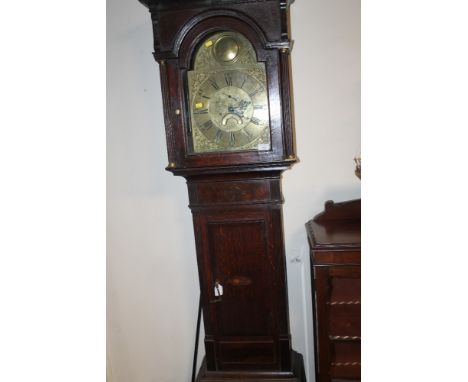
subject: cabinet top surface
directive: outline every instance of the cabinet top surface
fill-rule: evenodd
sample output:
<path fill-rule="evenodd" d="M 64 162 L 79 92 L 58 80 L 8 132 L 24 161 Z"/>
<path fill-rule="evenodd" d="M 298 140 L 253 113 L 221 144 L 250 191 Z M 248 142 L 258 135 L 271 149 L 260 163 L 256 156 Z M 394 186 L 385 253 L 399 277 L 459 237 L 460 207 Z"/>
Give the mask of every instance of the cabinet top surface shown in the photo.
<path fill-rule="evenodd" d="M 319 214 L 306 224 L 306 228 L 308 236 L 312 249 L 337 249 L 350 248 L 360 249 L 361 245 L 361 227 L 360 204 L 360 200 L 347 201 L 349 202 L 335 203 L 329 200 L 325 205 L 325 211 Z"/>
<path fill-rule="evenodd" d="M 361 230 L 360 223 L 350 223 L 346 222 L 329 224 L 326 223 L 320 224 L 313 221 L 309 221 L 306 226 L 309 239 L 313 249 L 330 248 L 354 248 L 359 249 L 361 246 Z"/>

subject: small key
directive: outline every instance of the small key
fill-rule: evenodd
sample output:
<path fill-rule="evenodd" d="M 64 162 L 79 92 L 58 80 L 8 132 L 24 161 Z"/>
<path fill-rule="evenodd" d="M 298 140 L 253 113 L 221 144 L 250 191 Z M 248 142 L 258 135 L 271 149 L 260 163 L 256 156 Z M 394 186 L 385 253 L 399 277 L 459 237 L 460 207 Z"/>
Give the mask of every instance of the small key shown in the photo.
<path fill-rule="evenodd" d="M 218 297 L 223 295 L 223 287 L 217 280 L 215 283 L 214 291 L 215 297 Z"/>

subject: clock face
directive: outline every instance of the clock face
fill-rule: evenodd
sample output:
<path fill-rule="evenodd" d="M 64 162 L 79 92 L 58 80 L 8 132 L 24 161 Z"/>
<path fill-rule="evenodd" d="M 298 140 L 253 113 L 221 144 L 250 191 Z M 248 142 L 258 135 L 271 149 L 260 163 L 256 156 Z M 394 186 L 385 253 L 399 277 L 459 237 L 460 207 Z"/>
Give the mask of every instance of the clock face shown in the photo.
<path fill-rule="evenodd" d="M 260 150 L 270 150 L 270 130 L 268 97 L 264 64 L 256 62 L 255 54 L 251 45 L 243 36 L 230 32 L 215 35 L 205 41 L 201 46 L 196 56 L 202 64 L 195 64 L 195 70 L 188 72 L 190 117 L 193 148 L 194 152 Z"/>
<path fill-rule="evenodd" d="M 222 149 L 241 149 L 258 140 L 268 127 L 268 100 L 265 86 L 252 76 L 241 71 L 231 70 L 213 73 L 202 83 L 197 92 L 193 97 L 191 106 L 192 120 L 194 124 L 193 128 L 197 128 L 207 140 L 214 143 L 215 147 Z"/>

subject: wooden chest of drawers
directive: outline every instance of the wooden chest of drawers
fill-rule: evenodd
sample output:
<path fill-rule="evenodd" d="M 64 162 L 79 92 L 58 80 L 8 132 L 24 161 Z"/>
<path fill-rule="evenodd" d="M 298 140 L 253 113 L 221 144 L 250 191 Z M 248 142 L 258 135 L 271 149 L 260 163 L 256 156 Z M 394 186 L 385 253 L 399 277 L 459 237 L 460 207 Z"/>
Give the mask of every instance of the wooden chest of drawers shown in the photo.
<path fill-rule="evenodd" d="M 360 381 L 361 302 L 360 293 L 360 199 L 341 203 L 336 203 L 329 201 L 325 203 L 325 210 L 306 224 L 311 256 L 312 288 L 314 322 L 316 382 Z"/>

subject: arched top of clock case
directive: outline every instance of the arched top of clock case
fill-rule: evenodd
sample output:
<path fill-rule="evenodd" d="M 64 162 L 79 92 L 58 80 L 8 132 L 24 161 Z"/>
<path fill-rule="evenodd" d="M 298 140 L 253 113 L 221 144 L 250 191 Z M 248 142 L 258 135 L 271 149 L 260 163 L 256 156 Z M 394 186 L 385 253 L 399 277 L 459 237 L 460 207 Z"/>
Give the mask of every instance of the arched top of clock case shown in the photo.
<path fill-rule="evenodd" d="M 257 51 L 261 47 L 268 49 L 291 48 L 288 33 L 288 21 L 287 12 L 289 4 L 286 0 L 254 0 L 208 1 L 154 1 L 144 0 L 144 4 L 149 7 L 153 23 L 154 44 L 155 56 L 156 60 L 179 58 L 184 53 L 182 45 L 187 38 L 195 39 L 201 36 L 194 36 L 193 30 L 201 30 L 201 24 L 206 28 L 216 28 L 237 31 L 243 34 L 254 44 Z M 210 33 L 206 29 L 204 33 Z"/>
<path fill-rule="evenodd" d="M 229 15 L 221 15 L 204 18 L 203 21 L 195 23 L 192 28 L 188 30 L 180 44 L 177 53 L 179 60 L 179 67 L 182 69 L 193 69 L 196 56 L 201 44 L 211 36 L 221 32 L 237 32 L 245 39 L 247 44 L 253 48 L 252 50 L 256 61 L 266 61 L 268 56 L 264 53 L 267 42 L 261 30 L 257 27 L 253 21 L 247 22 L 236 17 L 234 14 Z"/>

